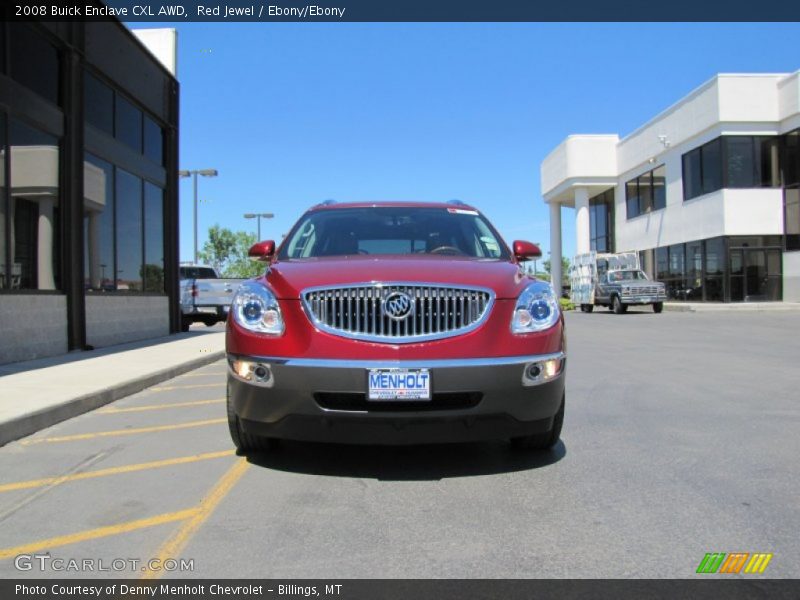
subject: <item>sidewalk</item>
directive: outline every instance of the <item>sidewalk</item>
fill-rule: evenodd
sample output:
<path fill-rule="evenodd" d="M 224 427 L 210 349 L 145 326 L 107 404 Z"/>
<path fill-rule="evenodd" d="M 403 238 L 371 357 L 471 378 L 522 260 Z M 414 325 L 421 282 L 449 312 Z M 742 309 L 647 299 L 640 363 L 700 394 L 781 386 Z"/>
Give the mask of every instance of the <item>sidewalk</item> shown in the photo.
<path fill-rule="evenodd" d="M 0 446 L 45 428 L 184 373 L 224 358 L 224 332 L 191 331 L 186 333 L 94 350 L 23 362 L 0 365 Z"/>
<path fill-rule="evenodd" d="M 748 302 L 726 303 L 716 303 L 710 302 L 706 303 L 686 302 L 664 302 L 664 311 L 681 312 L 711 312 L 734 311 L 750 311 L 771 312 L 794 311 L 800 311 L 800 303 L 796 302 Z"/>

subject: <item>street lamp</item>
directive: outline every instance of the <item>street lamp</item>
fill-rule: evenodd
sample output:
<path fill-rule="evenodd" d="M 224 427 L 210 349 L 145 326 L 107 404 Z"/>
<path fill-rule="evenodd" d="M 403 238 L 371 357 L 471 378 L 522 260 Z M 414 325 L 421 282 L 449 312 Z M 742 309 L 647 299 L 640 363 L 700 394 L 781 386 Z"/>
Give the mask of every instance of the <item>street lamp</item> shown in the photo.
<path fill-rule="evenodd" d="M 261 218 L 269 219 L 274 217 L 274 213 L 246 213 L 243 215 L 245 219 L 250 219 L 257 218 L 257 241 L 261 241 L 261 229 L 260 224 Z"/>
<path fill-rule="evenodd" d="M 182 178 L 193 177 L 193 194 L 194 202 L 193 207 L 194 235 L 194 263 L 196 264 L 198 260 L 198 197 L 197 174 L 206 177 L 214 177 L 218 176 L 218 171 L 215 169 L 202 169 L 200 170 L 179 170 L 178 175 Z"/>

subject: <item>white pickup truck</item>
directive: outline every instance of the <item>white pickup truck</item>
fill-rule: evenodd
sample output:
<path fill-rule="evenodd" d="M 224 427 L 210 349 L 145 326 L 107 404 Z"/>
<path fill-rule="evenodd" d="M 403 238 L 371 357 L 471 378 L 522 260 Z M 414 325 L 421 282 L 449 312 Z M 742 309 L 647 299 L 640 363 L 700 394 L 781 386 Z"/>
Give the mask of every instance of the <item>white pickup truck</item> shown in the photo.
<path fill-rule="evenodd" d="M 592 252 L 575 256 L 570 270 L 571 301 L 579 306 L 582 312 L 592 312 L 595 306 L 606 306 L 616 314 L 624 314 L 628 307 L 634 305 L 652 305 L 654 312 L 661 313 L 666 296 L 664 283 L 650 280 L 640 267 L 639 258 L 637 252 L 609 253 L 601 253 Z"/>
<path fill-rule="evenodd" d="M 188 331 L 192 322 L 201 322 L 211 326 L 226 319 L 232 297 L 244 279 L 221 278 L 214 268 L 210 266 L 193 264 L 181 264 L 179 268 L 182 318 L 182 331 Z"/>

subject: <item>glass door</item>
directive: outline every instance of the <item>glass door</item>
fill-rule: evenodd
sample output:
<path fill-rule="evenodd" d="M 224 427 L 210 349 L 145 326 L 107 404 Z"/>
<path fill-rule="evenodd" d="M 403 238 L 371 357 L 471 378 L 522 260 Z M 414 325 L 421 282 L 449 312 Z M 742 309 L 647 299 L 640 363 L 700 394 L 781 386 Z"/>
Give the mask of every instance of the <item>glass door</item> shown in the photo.
<path fill-rule="evenodd" d="M 730 253 L 730 301 L 735 302 L 750 302 L 779 301 L 781 297 L 781 251 L 777 249 L 749 248 L 731 248 Z"/>

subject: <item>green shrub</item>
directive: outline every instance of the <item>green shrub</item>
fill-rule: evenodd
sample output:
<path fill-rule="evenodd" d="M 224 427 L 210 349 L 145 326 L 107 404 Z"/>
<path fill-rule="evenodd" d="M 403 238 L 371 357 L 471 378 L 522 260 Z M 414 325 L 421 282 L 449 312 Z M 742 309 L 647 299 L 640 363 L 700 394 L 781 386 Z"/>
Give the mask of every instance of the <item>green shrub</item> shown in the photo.
<path fill-rule="evenodd" d="M 560 298 L 559 301 L 560 307 L 562 311 L 570 311 L 575 309 L 575 305 L 568 299 L 564 298 Z"/>

